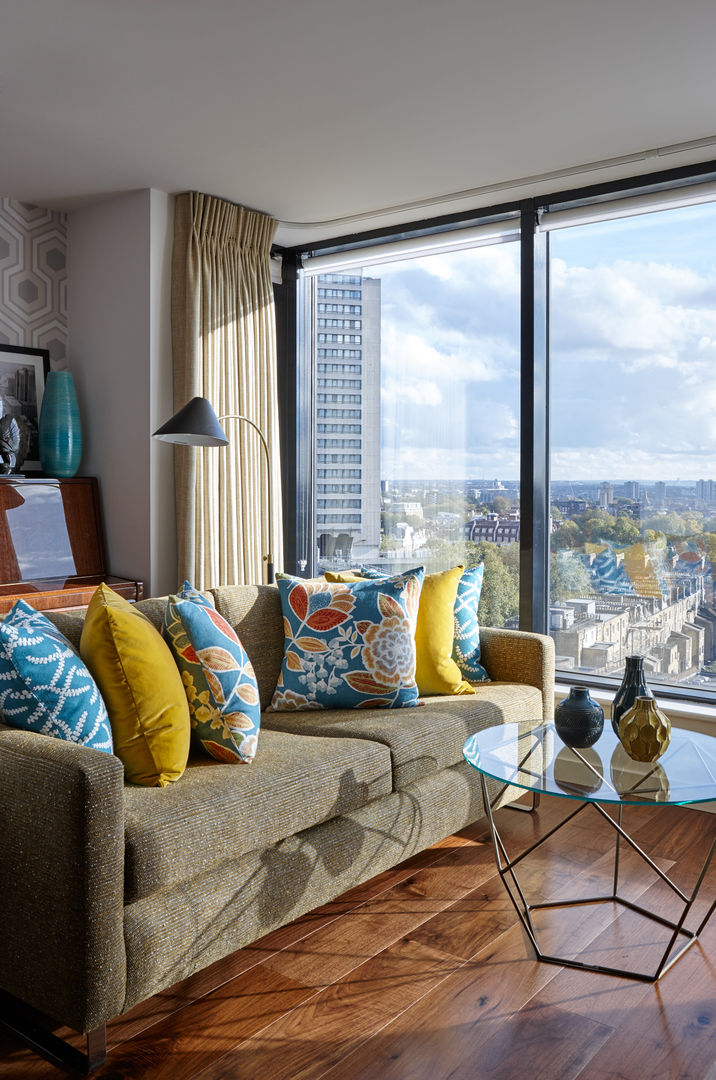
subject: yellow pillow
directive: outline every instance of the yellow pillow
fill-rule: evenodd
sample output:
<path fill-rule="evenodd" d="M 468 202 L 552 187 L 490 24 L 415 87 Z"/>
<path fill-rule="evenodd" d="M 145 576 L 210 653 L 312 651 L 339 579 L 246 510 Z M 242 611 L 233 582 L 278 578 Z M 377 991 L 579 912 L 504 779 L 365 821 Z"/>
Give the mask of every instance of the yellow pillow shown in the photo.
<path fill-rule="evenodd" d="M 168 645 L 148 618 L 106 585 L 101 584 L 93 595 L 87 610 L 80 641 L 80 654 L 98 685 L 108 711 L 114 742 L 114 751 L 123 763 L 127 781 L 143 786 L 165 786 L 182 775 L 187 763 L 190 739 L 190 721 L 188 704 L 181 677 Z"/>
<path fill-rule="evenodd" d="M 334 583 L 353 583 L 368 580 L 360 571 L 350 570 L 337 572 L 325 571 L 323 576 L 327 582 Z"/>
<path fill-rule="evenodd" d="M 452 657 L 454 634 L 454 610 L 458 586 L 464 567 L 460 565 L 449 570 L 425 576 L 420 596 L 415 637 L 417 658 L 416 681 L 421 695 L 442 694 L 475 694 L 475 688 L 463 679 L 460 670 Z"/>

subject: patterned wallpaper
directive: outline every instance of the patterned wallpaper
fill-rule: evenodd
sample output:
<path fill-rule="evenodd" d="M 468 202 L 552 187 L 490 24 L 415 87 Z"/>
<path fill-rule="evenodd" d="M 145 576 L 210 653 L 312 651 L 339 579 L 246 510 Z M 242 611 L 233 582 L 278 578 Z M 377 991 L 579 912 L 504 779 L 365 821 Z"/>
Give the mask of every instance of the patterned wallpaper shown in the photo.
<path fill-rule="evenodd" d="M 68 335 L 67 320 L 67 215 L 0 196 L 0 343 L 49 349 L 52 369 L 67 368 Z"/>

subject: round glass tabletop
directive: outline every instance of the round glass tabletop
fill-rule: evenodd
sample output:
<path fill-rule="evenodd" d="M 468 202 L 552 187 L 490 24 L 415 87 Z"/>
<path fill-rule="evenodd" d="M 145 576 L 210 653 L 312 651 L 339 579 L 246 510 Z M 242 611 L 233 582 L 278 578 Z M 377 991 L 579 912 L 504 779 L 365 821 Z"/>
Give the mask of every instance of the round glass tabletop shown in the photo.
<path fill-rule="evenodd" d="M 640 763 L 629 757 L 607 721 L 602 735 L 592 747 L 585 749 L 570 748 L 561 740 L 552 724 L 536 726 L 530 723 L 497 725 L 478 732 L 465 742 L 463 753 L 467 762 L 486 775 L 507 784 L 538 792 L 575 799 L 607 803 L 652 804 L 686 804 L 716 800 L 716 737 L 672 727 L 670 743 L 666 751 L 655 763 Z"/>

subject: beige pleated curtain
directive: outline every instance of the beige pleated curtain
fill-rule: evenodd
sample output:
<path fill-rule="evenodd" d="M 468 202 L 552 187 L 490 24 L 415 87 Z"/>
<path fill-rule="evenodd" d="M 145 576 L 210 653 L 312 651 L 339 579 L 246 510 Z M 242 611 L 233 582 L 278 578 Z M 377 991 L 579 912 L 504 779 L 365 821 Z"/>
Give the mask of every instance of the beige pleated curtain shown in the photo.
<path fill-rule="evenodd" d="M 281 568 L 281 514 L 275 317 L 270 268 L 270 247 L 277 223 L 268 216 L 208 195 L 192 192 L 176 198 L 172 278 L 172 330 L 174 365 L 174 409 L 180 408 L 196 395 L 207 397 L 217 415 L 240 414 L 257 423 L 266 437 L 272 461 L 273 489 L 269 496 L 264 454 L 257 433 L 246 423 L 228 419 L 222 422 L 230 446 L 218 449 L 175 446 L 179 580 L 189 579 L 199 589 L 225 584 L 260 583 L 266 579 L 263 557 L 269 550 L 268 516 L 273 516 L 274 563 Z"/>

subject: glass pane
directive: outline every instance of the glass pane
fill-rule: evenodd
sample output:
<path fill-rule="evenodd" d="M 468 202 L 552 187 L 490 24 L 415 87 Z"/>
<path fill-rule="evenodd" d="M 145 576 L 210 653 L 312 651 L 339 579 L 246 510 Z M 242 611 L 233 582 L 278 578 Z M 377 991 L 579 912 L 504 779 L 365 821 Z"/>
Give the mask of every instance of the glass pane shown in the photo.
<path fill-rule="evenodd" d="M 716 452 L 714 365 L 716 354 L 716 206 L 704 205 L 554 231 L 551 237 L 551 500 L 552 510 L 550 624 L 561 671 L 620 677 L 627 654 L 643 654 L 649 682 L 716 690 L 715 630 L 712 560 L 716 555 Z"/>
<path fill-rule="evenodd" d="M 480 618 L 490 625 L 516 624 L 518 605 L 519 480 L 519 244 L 505 243 L 393 262 L 346 273 L 325 274 L 314 279 L 315 445 L 315 504 L 318 571 L 366 566 L 390 573 L 424 564 L 429 571 L 487 562 Z"/>

